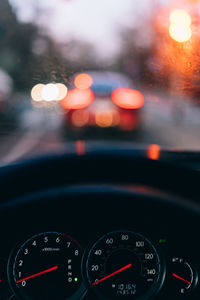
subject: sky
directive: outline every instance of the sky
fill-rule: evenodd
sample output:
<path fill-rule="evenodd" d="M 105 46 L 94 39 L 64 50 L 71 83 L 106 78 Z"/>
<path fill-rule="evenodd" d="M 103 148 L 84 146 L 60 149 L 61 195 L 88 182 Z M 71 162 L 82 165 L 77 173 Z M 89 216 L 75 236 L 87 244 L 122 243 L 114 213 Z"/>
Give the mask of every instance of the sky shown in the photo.
<path fill-rule="evenodd" d="M 24 22 L 33 21 L 39 23 L 41 27 L 45 28 L 55 39 L 62 41 L 68 40 L 72 38 L 84 40 L 93 43 L 100 52 L 104 52 L 110 55 L 114 54 L 120 42 L 118 32 L 125 26 L 133 25 L 141 21 L 141 17 L 145 18 L 145 14 L 148 14 L 150 10 L 152 1 L 150 0 L 41 0 L 9 0 L 15 9 L 16 12 L 19 19 Z"/>

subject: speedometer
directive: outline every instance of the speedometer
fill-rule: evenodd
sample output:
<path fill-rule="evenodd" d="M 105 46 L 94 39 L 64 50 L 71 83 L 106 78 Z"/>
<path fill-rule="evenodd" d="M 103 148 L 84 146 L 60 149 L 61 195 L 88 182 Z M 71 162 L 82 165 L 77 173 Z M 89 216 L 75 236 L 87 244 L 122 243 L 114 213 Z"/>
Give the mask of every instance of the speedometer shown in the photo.
<path fill-rule="evenodd" d="M 79 298 L 83 294 L 84 289 L 81 277 L 81 270 L 82 250 L 79 244 L 72 238 L 66 234 L 55 232 L 46 232 L 34 236 L 25 242 L 11 257 L 9 265 L 9 277 L 11 286 L 14 292 L 20 299 L 39 300 L 53 300 L 58 299 L 60 300 L 75 299 Z"/>
<path fill-rule="evenodd" d="M 116 231 L 108 234 L 99 239 L 93 246 L 89 252 L 86 263 L 86 272 L 88 282 L 100 299 L 148 299 L 155 295 L 161 288 L 164 278 L 165 272 L 164 265 L 160 258 L 158 252 L 149 240 L 140 234 L 130 231 Z"/>

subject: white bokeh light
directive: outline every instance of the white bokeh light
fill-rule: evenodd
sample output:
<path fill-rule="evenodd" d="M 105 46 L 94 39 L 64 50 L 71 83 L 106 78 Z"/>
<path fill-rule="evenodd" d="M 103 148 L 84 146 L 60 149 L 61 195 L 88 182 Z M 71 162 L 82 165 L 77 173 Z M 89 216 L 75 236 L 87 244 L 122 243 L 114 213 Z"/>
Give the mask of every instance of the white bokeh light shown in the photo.
<path fill-rule="evenodd" d="M 44 84 L 38 84 L 34 86 L 31 91 L 31 96 L 33 100 L 38 102 L 41 101 L 42 101 L 42 91 L 45 86 Z"/>
<path fill-rule="evenodd" d="M 42 99 L 45 101 L 53 101 L 57 100 L 57 99 L 59 95 L 59 89 L 56 84 L 51 83 L 46 85 L 45 85 L 42 90 Z"/>
<path fill-rule="evenodd" d="M 67 86 L 61 83 L 57 83 L 56 85 L 59 91 L 59 92 L 58 96 L 56 100 L 60 101 L 60 100 L 64 99 L 67 95 L 68 91 Z"/>

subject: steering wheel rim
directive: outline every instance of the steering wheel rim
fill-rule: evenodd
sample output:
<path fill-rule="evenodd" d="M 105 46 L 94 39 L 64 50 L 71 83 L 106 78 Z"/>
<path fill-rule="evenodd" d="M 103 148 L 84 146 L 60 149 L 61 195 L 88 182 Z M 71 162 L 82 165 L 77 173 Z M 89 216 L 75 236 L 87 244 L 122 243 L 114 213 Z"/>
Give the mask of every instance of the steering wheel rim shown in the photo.
<path fill-rule="evenodd" d="M 185 167 L 157 160 L 151 160 L 144 157 L 136 157 L 133 153 L 122 151 L 119 153 L 109 151 L 107 152 L 91 152 L 80 156 L 76 154 L 70 154 L 47 156 L 25 161 L 17 164 L 3 167 L 0 170 L 0 183 L 3 202 L 9 199 L 15 198 L 22 195 L 53 187 L 73 185 L 95 184 L 100 183 L 123 185 L 132 184 L 140 184 L 165 191 L 182 197 L 191 199 L 198 204 L 200 193 L 199 188 L 200 176 L 199 172 Z"/>

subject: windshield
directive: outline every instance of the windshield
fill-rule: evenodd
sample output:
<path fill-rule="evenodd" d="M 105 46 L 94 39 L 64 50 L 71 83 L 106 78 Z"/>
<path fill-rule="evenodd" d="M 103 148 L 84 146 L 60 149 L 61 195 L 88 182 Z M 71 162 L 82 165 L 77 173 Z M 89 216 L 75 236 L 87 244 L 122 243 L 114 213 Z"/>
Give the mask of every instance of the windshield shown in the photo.
<path fill-rule="evenodd" d="M 177 148 L 183 150 L 200 150 L 200 77 L 199 73 L 200 15 L 200 1 L 195 0 L 45 0 L 0 0 L 0 164 L 10 163 L 28 157 L 33 157 L 43 153 L 50 153 L 61 149 L 65 151 L 70 141 L 88 141 L 130 143 L 137 147 L 153 145 L 154 149 L 165 148 Z"/>

